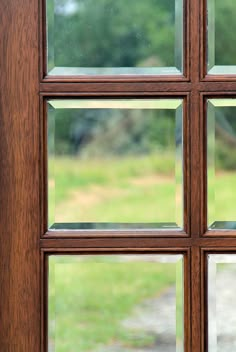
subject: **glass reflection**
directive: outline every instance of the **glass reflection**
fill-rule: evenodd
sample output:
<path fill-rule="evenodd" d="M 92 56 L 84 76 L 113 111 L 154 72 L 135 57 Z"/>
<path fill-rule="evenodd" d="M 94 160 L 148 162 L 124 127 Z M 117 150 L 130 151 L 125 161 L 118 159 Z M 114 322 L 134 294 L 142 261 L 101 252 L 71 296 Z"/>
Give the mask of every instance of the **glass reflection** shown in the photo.
<path fill-rule="evenodd" d="M 183 255 L 147 255 L 79 256 L 59 256 L 49 257 L 49 310 L 48 325 L 49 329 L 48 336 L 49 352 L 73 352 L 77 351 L 90 352 L 155 352 L 167 352 L 172 351 L 183 352 L 183 318 L 184 314 L 183 301 Z"/>
<path fill-rule="evenodd" d="M 233 44 L 235 40 L 236 23 L 235 20 L 236 13 L 235 0 L 208 0 L 208 74 L 236 74 L 236 46 Z"/>
<path fill-rule="evenodd" d="M 208 222 L 210 229 L 236 229 L 236 222 L 235 205 L 236 197 L 235 193 L 236 175 L 236 99 L 212 99 L 208 101 L 208 115 L 207 119 L 208 123 L 208 193 Z"/>
<path fill-rule="evenodd" d="M 128 0 L 95 0 L 47 0 L 47 27 L 48 71 L 49 75 L 99 75 L 128 74 L 178 74 L 182 72 L 183 30 L 183 0 Z"/>
<path fill-rule="evenodd" d="M 54 229 L 95 229 L 156 228 L 169 229 L 182 227 L 183 202 L 182 191 L 183 186 L 182 173 L 182 100 L 52 100 L 48 102 L 48 156 L 49 228 Z"/>
<path fill-rule="evenodd" d="M 234 287 L 236 280 L 236 255 L 228 254 L 221 254 L 219 255 L 209 255 L 208 262 L 208 318 L 208 334 L 209 352 L 231 352 L 235 350 L 236 346 L 236 305 L 234 304 L 235 298 L 235 287 Z"/>

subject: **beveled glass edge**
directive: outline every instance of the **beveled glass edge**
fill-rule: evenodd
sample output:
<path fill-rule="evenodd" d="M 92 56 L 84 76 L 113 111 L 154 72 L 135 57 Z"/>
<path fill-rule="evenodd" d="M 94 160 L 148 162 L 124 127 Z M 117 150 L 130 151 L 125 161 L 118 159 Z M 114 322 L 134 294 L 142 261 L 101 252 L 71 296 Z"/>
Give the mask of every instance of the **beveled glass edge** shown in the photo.
<path fill-rule="evenodd" d="M 208 262 L 211 262 L 215 264 L 220 264 L 222 263 L 229 264 L 233 263 L 232 264 L 236 263 L 236 254 L 232 253 L 234 252 L 229 252 L 225 251 L 224 253 L 207 253 Z M 231 259 L 228 259 L 229 258 Z"/>
<path fill-rule="evenodd" d="M 181 203 L 179 207 L 175 206 L 175 218 L 176 224 L 178 229 L 183 229 L 184 225 L 184 126 L 183 105 L 183 100 L 182 102 L 175 110 L 175 139 L 177 142 L 178 133 L 177 129 L 178 123 L 178 121 L 180 121 L 181 131 L 181 142 L 179 148 L 176 142 L 175 155 L 175 183 L 176 187 L 180 186 L 181 190 Z M 177 205 L 177 200 L 178 196 L 176 190 L 175 195 L 175 199 Z M 177 162 L 180 154 L 181 160 L 180 164 Z M 177 226 L 179 222 L 180 226 Z M 178 217 L 178 213 L 179 211 L 179 215 Z M 181 210 L 178 209 L 180 208 Z"/>
<path fill-rule="evenodd" d="M 134 75 L 134 77 L 142 75 L 149 76 L 167 76 L 171 75 L 175 76 L 182 75 L 182 71 L 181 71 L 176 67 L 152 67 L 148 68 L 142 67 L 129 67 L 115 68 L 117 67 L 111 68 L 86 68 L 80 67 L 82 68 L 72 67 L 55 67 L 48 71 L 47 76 L 52 77 L 60 76 L 67 77 L 87 77 L 93 78 L 93 76 L 100 76 L 101 78 L 110 76 L 117 75 L 117 78 L 124 77 L 128 75 Z"/>
<path fill-rule="evenodd" d="M 209 102 L 215 107 L 236 107 L 236 97 L 234 98 L 222 98 L 218 97 L 220 98 L 212 98 L 207 100 L 207 102 Z"/>
<path fill-rule="evenodd" d="M 207 71 L 209 75 L 211 71 L 215 66 L 215 0 L 207 0 L 207 29 L 206 27 L 207 33 Z"/>
<path fill-rule="evenodd" d="M 234 98 L 222 98 L 218 97 L 220 98 L 213 98 L 207 99 L 207 117 L 210 115 L 209 114 L 209 109 L 211 109 L 214 114 L 214 108 L 221 107 L 236 107 L 236 97 Z M 209 224 L 207 224 L 207 231 L 211 232 L 212 233 L 215 231 L 227 231 L 232 232 L 236 230 L 236 220 L 234 221 L 223 221 L 217 220 L 219 221 L 214 221 Z M 208 131 L 208 127 L 209 119 L 207 118 L 207 131 Z M 208 151 L 207 154 L 207 160 L 209 159 L 208 155 Z M 207 194 L 207 198 L 209 199 L 209 194 Z M 208 140 L 208 132 L 207 133 L 207 142 Z M 207 180 L 207 185 L 208 183 L 208 178 Z M 208 218 L 208 213 L 207 215 L 207 220 Z"/>
<path fill-rule="evenodd" d="M 235 231 L 236 229 L 236 221 L 215 221 L 209 226 L 208 230 L 211 231 L 219 230 L 220 231 Z"/>
<path fill-rule="evenodd" d="M 168 109 L 175 110 L 183 104 L 183 99 L 169 98 L 162 98 L 152 99 L 154 98 L 146 99 L 132 99 L 123 98 L 111 99 L 95 99 L 97 98 L 89 99 L 84 99 L 83 97 L 74 99 L 69 97 L 65 99 L 55 98 L 47 100 L 47 103 L 55 109 L 94 109 L 130 109 Z"/>
<path fill-rule="evenodd" d="M 55 223 L 49 227 L 48 231 L 89 231 L 93 230 L 108 231 L 114 230 L 115 231 L 147 231 L 152 230 L 163 231 L 167 230 L 174 231 L 183 230 L 175 223 L 142 223 L 113 223 L 109 222 L 105 223 L 94 222 L 88 223 L 78 222 L 70 223 Z"/>
<path fill-rule="evenodd" d="M 185 297 L 185 289 L 186 285 L 185 276 L 185 261 L 187 253 L 180 251 L 170 253 L 162 250 L 161 252 L 148 253 L 137 253 L 133 252 L 121 253 L 116 252 L 108 253 L 101 253 L 97 252 L 93 253 L 47 253 L 48 267 L 48 281 L 49 283 L 50 272 L 53 279 L 53 283 L 55 287 L 55 275 L 56 265 L 71 264 L 76 264 L 66 261 L 62 263 L 57 261 L 59 258 L 63 257 L 63 259 L 70 257 L 85 257 L 90 258 L 97 257 L 120 257 L 118 256 L 127 257 L 134 256 L 137 260 L 133 262 L 142 262 L 142 258 L 145 257 L 145 262 L 149 263 L 153 263 L 153 256 L 158 257 L 157 263 L 170 264 L 175 264 L 175 305 L 176 325 L 175 329 L 176 341 L 176 351 L 183 352 L 185 348 L 185 338 L 186 340 L 185 331 L 185 298 L 187 301 L 187 297 Z M 177 327 L 181 323 L 182 327 L 181 340 L 181 346 L 177 342 Z M 54 316 L 56 314 L 54 301 L 55 302 L 56 293 L 54 291 L 53 298 L 53 308 L 52 308 Z M 46 318 L 48 326 L 47 335 L 49 332 L 49 326 L 50 316 L 48 310 Z M 179 307 L 180 305 L 182 313 L 181 318 L 178 317 L 177 310 L 178 305 Z M 178 295 L 178 287 L 181 287 L 181 295 Z M 49 296 L 47 299 L 47 303 L 49 306 Z M 48 350 L 48 341 L 46 347 Z M 114 263 L 120 263 L 118 261 Z M 128 260 L 126 263 L 129 264 Z M 92 261 L 95 263 L 97 261 Z M 99 261 L 98 263 L 103 263 Z M 55 325 L 55 320 L 53 322 Z M 50 263 L 50 259 L 52 259 Z M 79 263 L 83 263 L 82 261 Z"/>
<path fill-rule="evenodd" d="M 236 75 L 236 65 L 212 65 L 210 69 L 208 70 L 207 74 L 212 76 L 213 75 Z"/>
<path fill-rule="evenodd" d="M 48 105 L 55 109 L 89 108 L 99 108 L 103 109 L 105 108 L 138 109 L 165 109 L 176 110 L 176 114 L 182 116 L 182 122 L 181 126 L 182 130 L 181 141 L 182 148 L 181 149 L 183 158 L 183 105 L 184 99 L 169 98 L 145 99 L 124 99 L 120 98 L 114 99 L 83 99 L 85 98 L 73 99 L 69 97 L 65 99 L 55 98 L 47 100 Z M 42 236 L 47 236 L 56 233 L 61 232 L 64 234 L 67 232 L 72 232 L 79 235 L 82 233 L 91 233 L 94 231 L 105 232 L 113 232 L 119 234 L 120 232 L 127 233 L 132 231 L 135 236 L 135 233 L 141 231 L 150 232 L 150 236 L 154 231 L 161 233 L 155 235 L 161 237 L 162 237 L 161 232 L 177 232 L 186 237 L 188 237 L 184 230 L 184 197 L 183 199 L 184 188 L 182 183 L 182 211 L 181 213 L 182 217 L 181 226 L 174 222 L 168 223 L 161 222 L 155 223 L 140 223 L 139 226 L 134 226 L 138 223 L 101 223 L 97 222 L 91 223 L 86 223 L 79 222 L 81 227 L 74 228 L 74 223 L 66 223 L 66 227 L 61 227 L 64 223 L 53 223 L 50 227 L 48 226 L 46 233 Z M 182 182 L 184 178 L 184 163 L 182 158 Z M 91 107 L 91 103 L 96 103 L 96 106 Z M 176 170 L 175 168 L 175 179 L 176 177 Z M 151 106 L 150 107 L 150 103 L 155 105 Z M 148 107 L 144 105 L 148 103 Z"/>
<path fill-rule="evenodd" d="M 217 264 L 236 264 L 236 254 L 228 252 L 222 253 L 209 253 L 208 251 L 207 256 L 208 267 L 207 288 L 207 305 L 208 319 L 207 323 L 208 331 L 208 348 L 209 352 L 217 351 L 217 335 L 216 318 L 217 314 L 216 309 L 216 300 L 217 294 L 216 285 L 216 281 L 211 279 L 216 278 L 217 272 Z M 210 304 L 215 309 L 209 310 Z M 211 328 L 209 332 L 209 325 L 211 321 Z M 213 296 L 213 301 L 212 299 Z"/>
<path fill-rule="evenodd" d="M 175 0 L 175 64 L 179 74 L 183 74 L 184 70 L 185 49 L 184 42 L 184 23 L 185 9 L 184 5 L 183 0 Z"/>
<path fill-rule="evenodd" d="M 48 67 L 48 53 L 49 47 L 54 59 L 54 42 L 50 45 L 52 33 L 49 37 L 48 24 L 48 7 L 49 1 L 52 1 L 52 6 L 54 9 L 54 0 L 48 0 L 44 0 L 46 4 L 45 9 L 46 42 L 44 54 L 45 66 L 46 71 L 43 75 L 43 81 L 46 77 L 50 79 L 61 77 L 66 80 L 73 78 L 77 80 L 81 78 L 87 78 L 92 80 L 95 77 L 99 79 L 107 79 L 111 77 L 115 80 L 116 79 L 124 78 L 127 76 L 134 78 L 138 78 L 142 76 L 149 76 L 153 78 L 154 75 L 157 80 L 161 80 L 166 77 L 172 76 L 174 81 L 176 76 L 186 80 L 185 70 L 187 57 L 187 53 L 185 51 L 185 40 L 187 36 L 185 32 L 184 19 L 186 12 L 186 0 L 179 0 L 180 6 L 177 6 L 177 1 L 175 0 L 175 34 L 179 32 L 179 36 L 175 36 L 175 40 L 174 57 L 176 66 L 152 67 L 120 67 L 109 68 L 104 67 L 98 68 L 74 67 Z M 110 70 L 110 73 L 100 73 L 104 70 Z M 54 13 L 51 20 L 54 25 Z M 124 72 L 113 72 L 122 70 Z M 182 45 L 178 45 L 180 41 Z M 94 72 L 90 73 L 92 69 Z M 66 69 L 67 72 L 63 73 Z"/>
<path fill-rule="evenodd" d="M 214 155 L 215 147 L 215 107 L 210 98 L 207 102 L 207 225 L 209 230 L 212 223 L 213 223 L 213 219 L 209 219 L 209 209 L 213 207 L 213 212 L 215 215 L 215 153 Z M 213 183 L 214 189 L 214 193 L 213 197 L 210 197 L 210 194 L 209 189 L 210 191 L 209 182 L 209 170 L 211 164 L 212 166 L 213 171 L 212 173 L 210 181 L 211 181 L 211 186 Z M 213 146 L 213 152 L 212 150 L 209 146 L 210 134 L 213 133 L 213 139 L 214 137 Z"/>
<path fill-rule="evenodd" d="M 62 257 L 64 258 L 73 257 L 85 257 L 89 258 L 89 257 L 93 258 L 100 257 L 120 257 L 118 256 L 126 257 L 133 256 L 137 258 L 137 259 L 141 259 L 143 257 L 145 258 L 145 262 L 147 261 L 147 263 L 150 256 L 150 262 L 154 262 L 152 260 L 153 256 L 158 257 L 160 258 L 160 262 L 163 263 L 171 263 L 175 264 L 179 262 L 179 261 L 183 263 L 184 266 L 184 258 L 186 254 L 184 253 L 179 253 L 179 250 L 176 254 L 175 252 L 169 253 L 138 253 L 134 252 L 122 253 L 122 254 L 118 252 L 110 253 L 101 253 L 97 252 L 93 253 L 65 253 L 55 253 L 57 254 L 53 253 L 48 254 L 49 261 L 52 257 L 55 259 Z M 184 271 L 182 266 L 181 265 L 181 269 L 182 273 Z M 172 258 L 169 261 L 168 258 Z"/>
<path fill-rule="evenodd" d="M 207 29 L 206 27 L 207 33 L 207 75 L 211 76 L 216 75 L 214 76 L 221 75 L 236 75 L 236 65 L 215 65 L 215 39 L 216 41 L 215 34 L 215 0 L 207 0 Z"/>

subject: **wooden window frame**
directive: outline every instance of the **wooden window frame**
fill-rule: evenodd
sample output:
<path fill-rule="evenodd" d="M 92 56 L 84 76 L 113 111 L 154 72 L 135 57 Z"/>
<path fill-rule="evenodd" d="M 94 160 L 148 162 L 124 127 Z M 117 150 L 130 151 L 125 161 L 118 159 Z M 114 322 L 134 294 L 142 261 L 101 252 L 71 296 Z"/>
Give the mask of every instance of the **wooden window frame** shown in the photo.
<path fill-rule="evenodd" d="M 45 0 L 2 0 L 0 4 L 1 21 L 0 26 L 3 37 L 0 43 L 0 65 L 1 69 L 0 84 L 1 95 L 0 104 L 0 240 L 0 336 L 1 352 L 45 352 L 47 348 L 47 259 L 49 254 L 105 253 L 183 253 L 185 260 L 185 325 L 185 352 L 207 352 L 207 253 L 236 253 L 236 231 L 207 231 L 206 106 L 207 97 L 236 97 L 236 76 L 229 75 L 213 76 L 206 73 L 206 0 L 185 0 L 185 59 L 183 76 L 165 76 L 87 77 L 83 78 L 46 76 L 45 65 L 46 36 L 45 21 Z M 47 231 L 46 220 L 47 193 L 46 188 L 46 158 L 47 154 L 45 100 L 51 97 L 87 97 L 106 98 L 179 97 L 184 99 L 184 184 L 185 192 L 184 231 L 100 231 L 54 232 Z"/>

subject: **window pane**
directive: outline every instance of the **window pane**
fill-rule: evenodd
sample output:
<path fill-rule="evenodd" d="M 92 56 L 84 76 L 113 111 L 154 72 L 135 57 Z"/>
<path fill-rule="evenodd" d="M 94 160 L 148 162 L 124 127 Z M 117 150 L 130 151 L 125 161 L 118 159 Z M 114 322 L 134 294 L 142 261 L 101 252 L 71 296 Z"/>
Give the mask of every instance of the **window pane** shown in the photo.
<path fill-rule="evenodd" d="M 235 350 L 236 346 L 236 305 L 234 304 L 235 300 L 235 289 L 234 285 L 236 277 L 236 255 L 228 254 L 220 255 L 209 255 L 208 263 L 209 267 L 208 288 L 208 334 L 209 352 L 231 352 Z"/>
<path fill-rule="evenodd" d="M 236 47 L 234 44 L 235 40 L 236 24 L 235 19 L 236 13 L 235 0 L 208 0 L 208 70 L 208 74 L 236 74 Z"/>
<path fill-rule="evenodd" d="M 161 74 L 181 74 L 183 63 L 183 0 L 133 0 L 129 1 L 123 0 L 47 0 L 47 49 L 48 71 L 49 75 L 105 75 L 128 74 Z"/>
<path fill-rule="evenodd" d="M 235 209 L 236 195 L 235 191 L 236 177 L 236 99 L 212 99 L 208 101 L 208 115 L 207 119 L 208 123 L 208 203 L 208 226 L 212 229 L 236 229 L 236 218 Z"/>
<path fill-rule="evenodd" d="M 49 100 L 48 105 L 48 152 L 49 228 L 54 229 L 97 229 L 142 228 L 182 228 L 183 210 L 183 202 L 182 191 L 183 187 L 182 162 L 182 101 L 178 99 L 164 100 L 69 100 Z"/>
<path fill-rule="evenodd" d="M 49 263 L 49 352 L 73 352 L 77 351 L 86 352 L 129 352 L 133 351 L 140 352 L 156 352 L 183 351 L 183 317 L 184 313 L 183 302 L 183 255 L 143 255 L 63 256 L 50 256 Z"/>

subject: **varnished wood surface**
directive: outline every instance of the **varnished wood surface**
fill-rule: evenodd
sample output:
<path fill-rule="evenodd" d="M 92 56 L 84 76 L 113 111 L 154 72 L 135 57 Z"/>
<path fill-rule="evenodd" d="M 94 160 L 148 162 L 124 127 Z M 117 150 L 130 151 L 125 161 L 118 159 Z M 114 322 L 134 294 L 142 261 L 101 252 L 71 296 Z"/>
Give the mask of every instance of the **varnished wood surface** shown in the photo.
<path fill-rule="evenodd" d="M 147 80 L 146 82 L 133 82 L 135 83 L 126 82 L 122 83 L 118 82 L 106 82 L 100 83 L 89 82 L 81 83 L 83 82 L 71 83 L 72 82 L 63 83 L 59 81 L 55 82 L 41 82 L 40 87 L 41 95 L 46 96 L 52 94 L 55 96 L 59 96 L 65 93 L 71 94 L 72 96 L 89 94 L 90 96 L 97 95 L 132 95 L 136 94 L 137 96 L 154 95 L 162 95 L 160 96 L 171 95 L 175 96 L 178 95 L 185 94 L 194 90 L 207 93 L 207 95 L 211 95 L 213 93 L 217 95 L 228 95 L 236 94 L 236 80 L 232 81 L 214 81 L 180 82 L 151 82 Z"/>
<path fill-rule="evenodd" d="M 4 352 L 47 352 L 47 258 L 49 254 L 105 253 L 183 253 L 185 257 L 185 324 L 185 352 L 207 352 L 207 266 L 206 259 L 207 253 L 236 253 L 236 231 L 207 231 L 206 165 L 206 99 L 210 97 L 236 97 L 236 76 L 206 76 L 206 0 L 185 0 L 185 54 L 184 75 L 164 77 L 147 76 L 139 77 L 130 76 L 122 77 L 46 77 L 46 51 L 45 0 L 2 0 L 0 4 L 1 21 L 0 26 L 2 37 L 0 41 L 0 162 L 0 298 L 0 350 Z M 179 97 L 184 99 L 184 231 L 56 231 L 47 231 L 47 135 L 45 100 L 50 97 L 89 97 L 144 98 L 151 97 L 162 98 Z"/>
<path fill-rule="evenodd" d="M 38 135 L 39 129 L 38 78 L 38 8 L 37 1 L 31 0 L 2 0 L 0 4 L 0 27 L 1 31 L 0 48 L 0 183 L 0 320 L 0 351 L 5 352 L 40 352 L 40 308 L 39 243 L 39 172 L 38 168 L 39 150 Z"/>
<path fill-rule="evenodd" d="M 149 238 L 145 237 L 141 238 L 96 238 L 95 236 L 92 238 L 60 238 L 59 236 L 54 238 L 45 238 L 40 241 L 42 249 L 55 251 L 66 250 L 76 251 L 76 250 L 89 248 L 95 251 L 100 251 L 104 249 L 108 250 L 110 248 L 116 250 L 122 250 L 128 248 L 138 250 L 144 250 L 148 249 L 153 250 L 158 250 L 162 248 L 168 248 L 173 251 L 177 248 L 195 247 L 202 248 L 202 247 L 211 249 L 214 248 L 223 249 L 230 252 L 231 248 L 236 248 L 236 240 L 235 236 L 231 238 L 224 238 L 220 237 L 216 238 L 178 238 L 161 238 L 153 237 Z"/>

